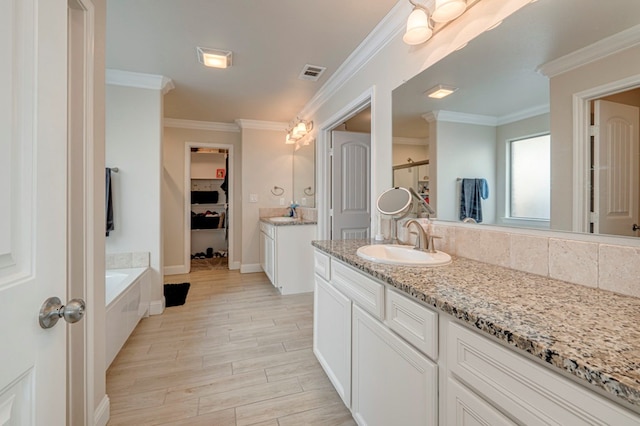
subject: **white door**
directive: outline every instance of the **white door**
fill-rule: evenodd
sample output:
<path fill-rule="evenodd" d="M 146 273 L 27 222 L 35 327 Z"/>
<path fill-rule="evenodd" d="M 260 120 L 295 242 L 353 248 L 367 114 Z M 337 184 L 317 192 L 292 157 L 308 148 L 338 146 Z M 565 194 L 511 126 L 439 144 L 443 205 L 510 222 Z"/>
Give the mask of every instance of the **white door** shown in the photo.
<path fill-rule="evenodd" d="M 332 161 L 332 208 L 333 209 L 331 239 L 341 239 L 370 238 L 370 221 L 371 217 L 370 206 L 370 183 L 371 177 L 370 168 L 370 151 L 371 141 L 370 134 L 341 131 L 332 131 L 333 152 Z"/>
<path fill-rule="evenodd" d="M 630 236 L 636 236 L 637 232 L 632 228 L 638 223 L 639 183 L 639 150 L 638 127 L 640 116 L 640 109 L 636 107 L 600 100 L 594 102 L 595 112 L 595 133 L 594 148 L 595 152 L 594 199 L 598 200 L 594 205 L 595 218 L 594 231 L 596 233 Z"/>
<path fill-rule="evenodd" d="M 38 314 L 45 299 L 56 296 L 66 301 L 67 233 L 67 0 L 0 0 L 0 100 L 0 227 L 0 334 L 2 341 L 0 352 L 0 425 L 64 425 L 66 421 L 66 328 L 64 320 L 48 330 L 39 326 Z"/>

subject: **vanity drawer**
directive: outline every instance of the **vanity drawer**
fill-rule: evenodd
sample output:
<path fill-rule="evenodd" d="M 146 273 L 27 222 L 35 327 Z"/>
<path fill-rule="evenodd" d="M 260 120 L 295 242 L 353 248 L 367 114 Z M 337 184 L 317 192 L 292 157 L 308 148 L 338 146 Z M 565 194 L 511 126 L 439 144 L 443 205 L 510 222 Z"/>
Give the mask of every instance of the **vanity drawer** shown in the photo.
<path fill-rule="evenodd" d="M 347 266 L 332 259 L 331 264 L 331 283 L 365 310 L 378 319 L 384 320 L 384 285 L 375 281 Z"/>
<path fill-rule="evenodd" d="M 314 269 L 316 274 L 327 281 L 331 280 L 330 258 L 328 255 L 315 249 L 314 254 Z"/>
<path fill-rule="evenodd" d="M 433 360 L 437 360 L 438 356 L 438 314 L 426 307 L 393 290 L 387 288 L 385 297 L 386 301 L 386 317 L 384 322 L 388 327 L 425 354 Z"/>
<path fill-rule="evenodd" d="M 519 423 L 530 425 L 547 425 L 551 424 L 574 425 L 627 425 L 638 424 L 638 416 L 633 414 L 587 389 L 555 373 L 551 370 L 481 335 L 453 322 L 449 322 L 447 340 L 447 365 L 451 372 Z"/>

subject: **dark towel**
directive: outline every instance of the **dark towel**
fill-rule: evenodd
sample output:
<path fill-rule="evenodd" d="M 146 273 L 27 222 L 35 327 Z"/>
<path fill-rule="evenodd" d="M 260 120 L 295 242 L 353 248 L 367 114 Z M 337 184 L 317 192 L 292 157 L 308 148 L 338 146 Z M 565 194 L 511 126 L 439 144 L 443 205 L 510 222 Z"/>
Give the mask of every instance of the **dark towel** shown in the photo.
<path fill-rule="evenodd" d="M 463 220 L 467 218 L 473 218 L 477 223 L 481 223 L 483 220 L 481 199 L 487 199 L 489 195 L 488 185 L 486 179 L 462 179 L 460 205 L 460 220 Z"/>
<path fill-rule="evenodd" d="M 106 225 L 106 235 L 108 238 L 110 231 L 114 230 L 113 206 L 111 186 L 111 168 L 106 168 L 105 178 L 106 184 L 106 197 L 105 201 Z"/>
<path fill-rule="evenodd" d="M 228 202 L 228 184 L 229 164 L 229 156 L 228 153 L 225 157 L 225 172 L 224 179 L 220 187 L 225 194 L 225 198 Z"/>

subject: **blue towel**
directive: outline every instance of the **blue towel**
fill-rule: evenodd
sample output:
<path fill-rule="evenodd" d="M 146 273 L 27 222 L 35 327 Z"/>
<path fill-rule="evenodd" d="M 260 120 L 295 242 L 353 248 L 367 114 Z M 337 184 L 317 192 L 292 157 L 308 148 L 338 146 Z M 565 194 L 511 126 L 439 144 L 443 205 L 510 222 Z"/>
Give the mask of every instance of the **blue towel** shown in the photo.
<path fill-rule="evenodd" d="M 486 179 L 479 178 L 481 179 L 462 179 L 460 205 L 460 220 L 463 220 L 467 218 L 473 218 L 477 223 L 481 223 L 483 220 L 481 199 L 487 199 L 489 195 L 489 189 Z"/>

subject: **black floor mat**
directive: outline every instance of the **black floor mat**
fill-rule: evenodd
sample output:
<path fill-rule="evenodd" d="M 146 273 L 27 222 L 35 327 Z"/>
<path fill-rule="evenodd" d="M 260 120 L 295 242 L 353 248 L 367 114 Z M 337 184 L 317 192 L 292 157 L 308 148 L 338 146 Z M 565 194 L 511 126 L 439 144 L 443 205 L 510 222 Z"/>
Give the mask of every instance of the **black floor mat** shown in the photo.
<path fill-rule="evenodd" d="M 182 283 L 178 284 L 164 284 L 165 307 L 178 306 L 182 305 L 185 303 L 189 288 L 190 288 L 190 283 Z"/>

